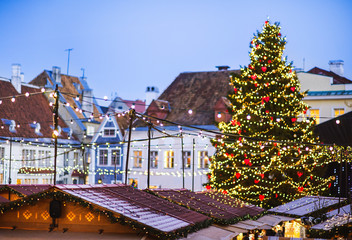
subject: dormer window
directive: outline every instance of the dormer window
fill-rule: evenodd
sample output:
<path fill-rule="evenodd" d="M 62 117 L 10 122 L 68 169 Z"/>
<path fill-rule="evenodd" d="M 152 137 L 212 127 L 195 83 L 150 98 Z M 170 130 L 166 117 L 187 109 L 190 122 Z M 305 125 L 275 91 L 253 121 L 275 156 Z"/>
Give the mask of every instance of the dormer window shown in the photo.
<path fill-rule="evenodd" d="M 11 120 L 9 127 L 9 131 L 13 133 L 17 132 L 16 131 L 15 127 L 16 129 L 16 124 L 14 120 Z"/>
<path fill-rule="evenodd" d="M 116 137 L 116 127 L 114 123 L 112 118 L 110 117 L 108 121 L 106 123 L 103 129 L 103 137 Z"/>
<path fill-rule="evenodd" d="M 103 136 L 106 137 L 115 137 L 116 136 L 116 132 L 115 129 L 104 129 L 104 131 Z"/>

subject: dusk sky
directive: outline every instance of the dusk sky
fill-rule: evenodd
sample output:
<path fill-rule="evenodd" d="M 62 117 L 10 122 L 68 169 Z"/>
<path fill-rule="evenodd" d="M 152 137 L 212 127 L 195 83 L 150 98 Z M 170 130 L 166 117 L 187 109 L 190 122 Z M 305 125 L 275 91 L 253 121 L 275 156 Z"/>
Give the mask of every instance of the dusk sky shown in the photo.
<path fill-rule="evenodd" d="M 303 68 L 303 59 L 305 59 L 305 71 L 317 66 L 329 70 L 328 60 L 345 60 L 345 77 L 352 79 L 352 28 L 352 0 L 310 0 L 301 1 L 269 0 L 265 1 L 195 0 L 160 1 L 150 0 L 114 0 L 109 1 L 65 0 L 58 1 L 46 0 L 0 0 L 0 76 L 11 78 L 11 64 L 20 63 L 25 76 L 25 82 L 29 82 L 45 69 L 51 70 L 53 66 L 59 66 L 65 75 L 67 71 L 67 49 L 72 48 L 70 60 L 69 75 L 80 76 L 84 67 L 88 83 L 97 97 L 111 96 L 112 92 L 125 99 L 145 99 L 146 86 L 155 86 L 159 88 L 160 94 L 181 72 L 198 71 L 214 71 L 218 65 L 229 65 L 233 70 L 249 63 L 249 44 L 255 32 L 262 29 L 265 20 L 269 17 L 270 22 L 280 22 L 282 35 L 287 37 L 287 43 L 284 55 L 299 68 Z"/>

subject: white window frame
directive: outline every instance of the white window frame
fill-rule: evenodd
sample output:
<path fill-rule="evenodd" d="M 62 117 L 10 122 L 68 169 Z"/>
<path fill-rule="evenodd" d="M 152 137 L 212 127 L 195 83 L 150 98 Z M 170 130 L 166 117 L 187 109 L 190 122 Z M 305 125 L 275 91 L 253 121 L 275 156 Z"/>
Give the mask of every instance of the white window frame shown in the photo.
<path fill-rule="evenodd" d="M 121 165 L 121 150 L 119 149 L 111 149 L 110 160 L 110 164 L 111 166 L 115 166 L 115 164 L 113 161 L 113 156 L 115 156 L 117 155 L 115 153 L 115 155 L 112 153 L 116 151 L 118 152 L 117 156 L 115 160 L 115 161 L 118 160 L 118 164 L 116 164 L 116 166 L 120 167 Z"/>
<path fill-rule="evenodd" d="M 156 151 L 151 151 L 150 154 L 150 167 L 154 169 L 157 169 L 159 164 L 159 155 L 158 153 L 160 152 Z"/>
<path fill-rule="evenodd" d="M 142 155 L 143 157 L 143 154 L 141 150 L 134 150 L 133 153 L 133 168 L 142 168 L 143 160 Z M 136 154 L 136 153 L 141 153 L 137 155 Z"/>
<path fill-rule="evenodd" d="M 198 151 L 198 168 L 201 169 L 208 169 L 210 164 L 210 161 L 208 155 L 208 151 Z M 207 165 L 205 164 L 207 161 Z"/>
<path fill-rule="evenodd" d="M 164 154 L 165 159 L 164 160 L 164 168 L 167 169 L 173 169 L 175 166 L 175 152 L 172 150 L 167 150 L 169 151 L 165 151 Z"/>
<path fill-rule="evenodd" d="M 97 161 L 98 166 L 108 166 L 109 162 L 108 163 L 109 157 L 109 152 L 107 148 L 100 148 L 98 151 L 98 163 Z M 105 155 L 106 160 L 106 164 L 102 164 L 101 161 L 101 156 L 102 158 L 101 154 L 103 150 L 105 152 L 106 150 L 106 157 Z"/>

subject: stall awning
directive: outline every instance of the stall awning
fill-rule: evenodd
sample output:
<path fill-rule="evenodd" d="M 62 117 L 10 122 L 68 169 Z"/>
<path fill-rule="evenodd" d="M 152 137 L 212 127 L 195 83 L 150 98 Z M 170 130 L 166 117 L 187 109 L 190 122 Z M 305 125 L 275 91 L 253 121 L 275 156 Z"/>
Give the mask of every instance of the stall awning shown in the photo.
<path fill-rule="evenodd" d="M 215 226 L 210 226 L 210 227 L 203 229 L 189 235 L 184 239 L 191 240 L 231 240 L 239 234 L 239 233 L 231 231 L 226 230 L 222 228 Z"/>

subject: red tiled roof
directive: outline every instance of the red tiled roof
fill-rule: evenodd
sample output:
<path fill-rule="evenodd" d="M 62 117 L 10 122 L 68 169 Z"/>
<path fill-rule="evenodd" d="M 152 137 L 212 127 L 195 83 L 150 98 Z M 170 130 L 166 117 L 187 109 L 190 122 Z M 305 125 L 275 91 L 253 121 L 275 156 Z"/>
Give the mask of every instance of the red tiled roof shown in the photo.
<path fill-rule="evenodd" d="M 134 108 L 137 112 L 142 113 L 146 112 L 145 111 L 146 105 L 145 107 L 145 102 L 141 100 L 122 100 L 127 106 L 131 108 L 134 102 L 135 106 L 135 108 Z"/>
<path fill-rule="evenodd" d="M 226 97 L 232 88 L 229 84 L 229 75 L 234 72 L 239 73 L 239 70 L 234 70 L 232 71 L 222 71 L 200 72 L 193 72 L 181 73 L 157 99 L 166 101 L 170 104 L 171 110 L 166 119 L 169 121 L 189 125 L 215 125 L 214 110 L 215 103 L 222 97 Z M 189 109 L 193 109 L 193 114 L 191 115 L 187 113 Z"/>
<path fill-rule="evenodd" d="M 315 67 L 310 70 L 306 72 L 316 74 L 332 77 L 333 77 L 333 84 L 348 84 L 352 83 L 352 81 L 344 77 L 340 76 L 333 72 L 329 71 L 316 67 Z"/>
<path fill-rule="evenodd" d="M 0 119 L 15 120 L 16 125 L 16 132 L 9 132 L 9 126 L 0 121 L 0 125 L 5 127 L 0 127 L 0 136 L 5 137 L 34 138 L 52 138 L 53 115 L 53 109 L 49 105 L 48 101 L 38 88 L 22 85 L 22 94 L 29 93 L 39 93 L 28 97 L 22 96 L 15 98 L 15 102 L 11 102 L 11 99 L 3 99 L 0 105 Z M 10 82 L 0 80 L 0 98 L 19 95 L 19 94 Z M 40 123 L 40 132 L 42 136 L 36 134 L 33 127 L 29 126 L 34 122 Z M 66 128 L 67 126 L 59 117 L 59 126 L 62 128 Z M 59 137 L 61 139 L 67 139 L 68 135 L 62 131 Z M 21 127 L 17 127 L 18 123 Z"/>
<path fill-rule="evenodd" d="M 241 201 L 219 193 L 213 192 L 192 192 L 188 190 L 184 189 L 165 189 L 161 190 L 152 190 L 157 194 L 162 197 L 166 198 L 174 202 L 190 208 L 191 209 L 202 213 L 210 216 L 216 221 L 221 223 L 223 222 L 235 220 L 237 218 L 242 217 L 247 215 L 254 216 L 264 211 L 264 209 L 251 205 L 246 204 Z"/>
<path fill-rule="evenodd" d="M 11 188 L 12 189 L 16 192 L 23 196 L 27 196 L 45 191 L 52 187 L 52 185 L 38 184 L 32 185 L 6 185 L 7 188 Z"/>
<path fill-rule="evenodd" d="M 35 174 L 50 174 L 54 172 L 54 171 L 49 169 L 43 168 L 27 167 L 23 167 L 18 170 L 18 173 L 23 174 L 28 174 L 26 173 Z"/>
<path fill-rule="evenodd" d="M 84 177 L 87 175 L 82 171 L 84 170 L 80 170 L 74 169 L 72 172 L 71 176 L 74 177 Z"/>

